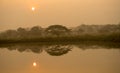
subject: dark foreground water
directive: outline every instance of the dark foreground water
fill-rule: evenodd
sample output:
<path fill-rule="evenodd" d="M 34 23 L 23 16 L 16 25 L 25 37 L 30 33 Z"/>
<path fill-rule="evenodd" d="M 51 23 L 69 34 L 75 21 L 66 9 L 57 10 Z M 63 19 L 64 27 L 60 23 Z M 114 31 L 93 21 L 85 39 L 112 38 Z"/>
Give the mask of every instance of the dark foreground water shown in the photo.
<path fill-rule="evenodd" d="M 118 43 L 92 43 L 94 44 L 89 43 L 85 43 L 69 44 L 56 44 L 46 43 L 48 44 L 32 43 L 23 43 L 19 44 L 1 44 L 0 47 L 0 73 L 120 73 L 120 47 Z"/>

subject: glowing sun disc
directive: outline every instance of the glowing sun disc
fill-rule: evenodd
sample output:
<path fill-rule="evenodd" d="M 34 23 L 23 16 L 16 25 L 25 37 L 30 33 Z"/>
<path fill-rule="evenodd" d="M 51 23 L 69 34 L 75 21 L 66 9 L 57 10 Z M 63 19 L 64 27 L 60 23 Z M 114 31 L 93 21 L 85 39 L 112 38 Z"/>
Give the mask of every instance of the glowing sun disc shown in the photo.
<path fill-rule="evenodd" d="M 35 11 L 35 7 L 30 8 L 33 10 L 31 11 Z"/>
<path fill-rule="evenodd" d="M 33 66 L 36 67 L 37 65 L 37 63 L 35 62 L 33 62 Z"/>

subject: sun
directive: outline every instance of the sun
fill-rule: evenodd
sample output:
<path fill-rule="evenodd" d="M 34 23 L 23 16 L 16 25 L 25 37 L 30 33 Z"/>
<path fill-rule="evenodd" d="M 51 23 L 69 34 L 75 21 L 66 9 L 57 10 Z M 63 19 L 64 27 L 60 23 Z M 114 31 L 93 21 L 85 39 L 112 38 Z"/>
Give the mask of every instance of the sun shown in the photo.
<path fill-rule="evenodd" d="M 33 62 L 33 66 L 36 67 L 37 65 L 37 63 L 35 62 Z"/>
<path fill-rule="evenodd" d="M 31 10 L 34 11 L 35 11 L 35 7 L 32 7 Z"/>

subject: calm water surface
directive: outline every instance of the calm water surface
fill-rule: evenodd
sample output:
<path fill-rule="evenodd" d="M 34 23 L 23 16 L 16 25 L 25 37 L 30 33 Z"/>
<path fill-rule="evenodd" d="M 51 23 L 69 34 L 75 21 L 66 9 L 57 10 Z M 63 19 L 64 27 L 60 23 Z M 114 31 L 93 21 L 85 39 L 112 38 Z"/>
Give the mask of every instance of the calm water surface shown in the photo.
<path fill-rule="evenodd" d="M 0 73 L 120 73 L 120 49 L 118 46 L 110 45 L 105 46 L 105 45 L 87 45 L 82 44 L 72 45 L 67 44 L 67 45 L 60 44 L 48 45 L 42 45 L 36 44 L 38 45 L 26 44 L 13 44 L 11 45 L 1 45 L 0 48 Z M 33 63 L 35 64 L 37 65 L 33 65 Z"/>

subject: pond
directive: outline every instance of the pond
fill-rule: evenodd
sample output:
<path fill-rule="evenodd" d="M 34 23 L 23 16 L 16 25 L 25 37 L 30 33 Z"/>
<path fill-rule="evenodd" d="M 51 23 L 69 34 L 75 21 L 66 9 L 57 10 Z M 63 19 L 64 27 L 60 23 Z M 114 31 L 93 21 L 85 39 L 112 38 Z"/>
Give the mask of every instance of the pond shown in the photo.
<path fill-rule="evenodd" d="M 37 43 L 22 43 L 18 44 L 1 44 L 0 47 L 0 73 L 120 73 L 120 46 L 119 46 L 120 44 L 112 43 L 82 43 L 68 44 L 64 43 L 64 44 L 59 43 L 55 44 Z"/>

